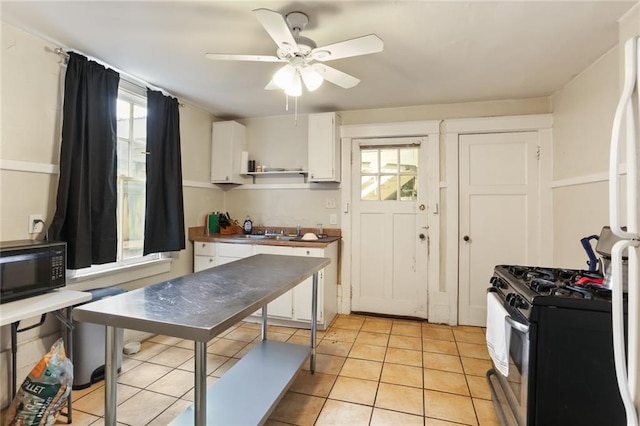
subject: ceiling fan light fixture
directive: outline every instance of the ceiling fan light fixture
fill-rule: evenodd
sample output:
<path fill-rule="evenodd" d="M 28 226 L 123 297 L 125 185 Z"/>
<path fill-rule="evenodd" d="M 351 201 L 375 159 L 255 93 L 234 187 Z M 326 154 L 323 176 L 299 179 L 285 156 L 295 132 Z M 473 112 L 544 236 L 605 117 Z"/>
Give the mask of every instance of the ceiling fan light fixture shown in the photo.
<path fill-rule="evenodd" d="M 302 93 L 302 82 L 299 73 L 294 68 L 294 75 L 290 82 L 290 85 L 284 89 L 285 94 L 289 96 L 296 97 L 300 96 Z"/>
<path fill-rule="evenodd" d="M 277 71 L 274 75 L 272 81 L 279 87 L 284 90 L 286 90 L 294 84 L 294 79 L 297 73 L 295 68 L 288 64 L 286 64 Z"/>
<path fill-rule="evenodd" d="M 311 66 L 304 66 L 300 71 L 302 78 L 307 89 L 312 92 L 318 89 L 323 83 L 324 79 L 320 73 Z"/>

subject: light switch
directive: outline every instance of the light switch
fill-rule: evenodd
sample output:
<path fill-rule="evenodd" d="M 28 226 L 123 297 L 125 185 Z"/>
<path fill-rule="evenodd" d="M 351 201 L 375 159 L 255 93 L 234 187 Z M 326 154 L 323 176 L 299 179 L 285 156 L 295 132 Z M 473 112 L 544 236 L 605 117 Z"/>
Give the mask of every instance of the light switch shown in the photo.
<path fill-rule="evenodd" d="M 336 203 L 335 198 L 327 198 L 325 202 L 325 207 L 328 209 L 335 209 L 336 207 Z"/>
<path fill-rule="evenodd" d="M 329 221 L 330 224 L 333 225 L 337 224 L 337 215 L 335 214 L 330 214 Z"/>

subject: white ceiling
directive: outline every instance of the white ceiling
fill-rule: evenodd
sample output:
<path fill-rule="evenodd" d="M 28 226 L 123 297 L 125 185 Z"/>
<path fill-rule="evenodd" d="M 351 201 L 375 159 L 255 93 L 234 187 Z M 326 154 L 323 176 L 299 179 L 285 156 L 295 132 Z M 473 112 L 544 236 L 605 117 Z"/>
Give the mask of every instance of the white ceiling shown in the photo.
<path fill-rule="evenodd" d="M 181 98 L 202 106 L 220 118 L 240 118 L 286 114 L 283 92 L 263 90 L 280 63 L 210 61 L 204 58 L 206 52 L 275 55 L 275 45 L 251 11 L 256 8 L 267 8 L 283 13 L 302 11 L 309 16 L 310 22 L 303 34 L 321 46 L 372 33 L 384 40 L 384 52 L 332 61 L 326 64 L 361 78 L 361 83 L 350 90 L 326 83 L 315 93 L 303 93 L 298 102 L 298 112 L 302 113 L 537 97 L 551 94 L 616 44 L 618 39 L 618 20 L 637 2 L 633 1 L 499 1 L 325 1 L 106 1 L 1 1 L 1 20 L 52 41 L 52 46 L 72 49 L 96 58 Z"/>

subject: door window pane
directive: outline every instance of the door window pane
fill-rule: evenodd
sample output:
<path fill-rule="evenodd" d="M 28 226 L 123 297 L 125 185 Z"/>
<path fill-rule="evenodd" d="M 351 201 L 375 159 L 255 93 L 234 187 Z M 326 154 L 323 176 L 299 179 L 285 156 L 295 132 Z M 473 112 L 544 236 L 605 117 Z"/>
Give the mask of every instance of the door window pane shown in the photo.
<path fill-rule="evenodd" d="M 409 172 L 416 173 L 418 166 L 418 148 L 402 148 L 400 151 L 400 162 L 401 172 Z"/>
<path fill-rule="evenodd" d="M 413 201 L 417 200 L 417 176 L 400 176 L 400 201 Z"/>
<path fill-rule="evenodd" d="M 381 167 L 381 173 L 398 173 L 398 149 L 380 149 Z"/>
<path fill-rule="evenodd" d="M 361 173 L 365 174 L 366 173 L 378 173 L 379 167 L 378 154 L 379 154 L 378 150 L 361 150 Z"/>
<path fill-rule="evenodd" d="M 379 193 L 378 176 L 361 176 L 361 200 L 379 200 Z"/>
<path fill-rule="evenodd" d="M 380 189 L 381 199 L 387 201 L 393 200 L 397 200 L 398 184 L 398 175 L 390 175 L 388 176 L 381 176 L 380 181 Z"/>

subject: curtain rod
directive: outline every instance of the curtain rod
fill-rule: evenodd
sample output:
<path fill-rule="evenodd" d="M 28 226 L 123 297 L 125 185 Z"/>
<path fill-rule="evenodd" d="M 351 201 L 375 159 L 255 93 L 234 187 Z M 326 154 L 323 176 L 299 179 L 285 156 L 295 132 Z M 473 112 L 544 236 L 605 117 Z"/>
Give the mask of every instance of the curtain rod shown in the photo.
<path fill-rule="evenodd" d="M 177 99 L 180 107 L 185 107 L 185 104 L 176 96 L 175 96 L 163 89 L 152 85 L 145 81 L 139 78 L 127 73 L 100 60 L 92 57 L 76 50 L 69 50 L 82 55 L 104 66 L 112 69 L 116 71 L 121 74 L 123 79 L 129 83 L 142 89 L 150 88 L 161 92 L 165 94 L 173 97 Z M 53 50 L 56 54 L 63 56 L 67 60 L 69 57 L 69 53 L 62 48 L 58 47 Z"/>

